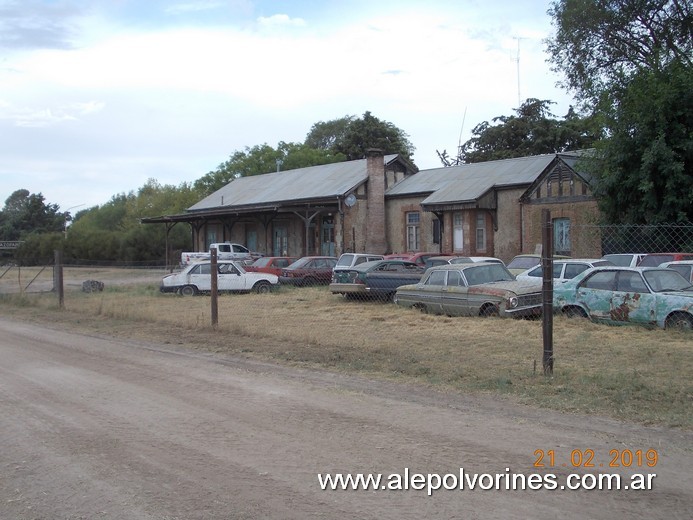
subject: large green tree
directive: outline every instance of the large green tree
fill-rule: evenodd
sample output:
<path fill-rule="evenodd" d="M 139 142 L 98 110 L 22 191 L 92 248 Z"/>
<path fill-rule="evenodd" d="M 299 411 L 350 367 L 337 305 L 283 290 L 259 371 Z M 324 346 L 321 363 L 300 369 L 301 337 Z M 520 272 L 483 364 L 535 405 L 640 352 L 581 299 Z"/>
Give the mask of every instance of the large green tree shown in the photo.
<path fill-rule="evenodd" d="M 606 130 L 606 137 L 598 143 L 594 163 L 591 168 L 595 175 L 595 190 L 607 221 L 621 223 L 693 222 L 693 207 L 690 188 L 693 184 L 693 104 L 691 98 L 693 83 L 693 16 L 690 2 L 675 0 L 559 0 L 553 2 L 548 12 L 556 31 L 546 42 L 552 68 L 563 75 L 563 84 L 601 121 Z"/>
<path fill-rule="evenodd" d="M 40 193 L 34 194 L 25 189 L 15 190 L 6 200 L 4 208 L 0 213 L 0 238 L 4 240 L 18 240 L 31 233 L 41 233 L 62 231 L 69 214 L 60 212 L 57 204 L 46 203 L 44 196 Z"/>
<path fill-rule="evenodd" d="M 362 117 L 348 116 L 325 122 L 321 121 L 314 124 L 306 138 L 305 143 L 310 146 L 332 151 L 333 153 L 343 155 L 349 160 L 361 159 L 366 157 L 366 151 L 370 148 L 377 148 L 388 154 L 399 154 L 410 161 L 415 149 L 406 133 L 390 122 L 382 120 L 372 115 L 371 111 L 366 111 Z"/>
<path fill-rule="evenodd" d="M 516 111 L 516 115 L 508 116 L 498 116 L 492 119 L 492 123 L 485 121 L 477 125 L 472 132 L 472 137 L 459 148 L 457 157 L 453 158 L 449 157 L 446 151 L 438 152 L 441 162 L 446 166 L 552 153 L 588 148 L 592 146 L 599 134 L 599 129 L 592 118 L 579 116 L 572 108 L 562 120 L 556 119 L 550 110 L 551 101 L 529 98 Z"/>

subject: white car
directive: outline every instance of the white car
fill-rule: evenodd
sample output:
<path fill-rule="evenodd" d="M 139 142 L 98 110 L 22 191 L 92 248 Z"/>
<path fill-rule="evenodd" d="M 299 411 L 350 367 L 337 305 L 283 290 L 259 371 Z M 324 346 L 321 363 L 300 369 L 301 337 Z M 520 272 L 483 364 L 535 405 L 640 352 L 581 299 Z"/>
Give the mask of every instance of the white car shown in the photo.
<path fill-rule="evenodd" d="M 601 259 L 572 259 L 568 260 L 554 260 L 553 265 L 553 276 L 554 282 L 562 283 L 573 278 L 579 274 L 593 267 L 614 265 L 610 261 Z M 517 281 L 536 281 L 542 279 L 542 266 L 539 265 L 516 275 Z"/>
<path fill-rule="evenodd" d="M 678 261 L 665 262 L 659 266 L 662 267 L 676 270 L 693 285 L 693 260 L 682 260 Z"/>
<path fill-rule="evenodd" d="M 219 261 L 217 265 L 217 288 L 219 292 L 236 292 L 245 293 L 249 292 L 266 293 L 279 285 L 278 276 L 269 273 L 253 272 L 246 272 L 238 261 Z M 195 295 L 201 292 L 211 292 L 211 262 L 198 262 L 188 266 L 180 272 L 167 275 L 162 279 L 160 291 L 164 293 L 178 293 L 182 295 Z"/>
<path fill-rule="evenodd" d="M 645 253 L 622 253 L 618 254 L 608 254 L 603 256 L 602 259 L 610 261 L 613 265 L 627 267 L 637 267 L 645 256 Z"/>

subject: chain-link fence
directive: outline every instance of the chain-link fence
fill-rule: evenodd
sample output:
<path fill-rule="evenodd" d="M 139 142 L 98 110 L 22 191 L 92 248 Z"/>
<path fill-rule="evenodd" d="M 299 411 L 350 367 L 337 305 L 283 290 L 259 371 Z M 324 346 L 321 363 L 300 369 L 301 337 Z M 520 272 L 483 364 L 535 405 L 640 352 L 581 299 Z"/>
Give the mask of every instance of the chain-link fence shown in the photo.
<path fill-rule="evenodd" d="M 392 303 L 434 315 L 469 316 L 536 317 L 542 314 L 542 269 L 539 255 L 527 255 L 519 266 L 505 258 L 510 274 L 502 259 L 459 255 L 441 255 L 430 253 L 407 258 L 402 256 L 384 257 L 362 254 L 352 255 L 347 262 L 319 258 L 291 264 L 293 258 L 263 259 L 253 266 L 240 261 L 235 265 L 219 261 L 216 281 L 219 293 L 263 293 L 293 290 L 297 298 L 303 290 L 308 297 L 332 298 L 336 302 L 361 302 L 373 305 Z M 681 279 L 693 283 L 690 264 L 693 259 L 693 225 L 633 226 L 591 226 L 572 226 L 562 239 L 593 246 L 591 250 L 601 252 L 604 257 L 553 259 L 553 287 L 554 309 L 564 314 L 589 316 L 606 322 L 641 321 L 651 325 L 686 324 L 688 319 L 683 308 L 652 303 L 667 298 L 664 289 L 683 289 Z M 171 273 L 160 266 L 65 266 L 64 291 L 99 292 L 105 288 L 147 285 L 157 296 L 210 294 L 211 288 L 210 263 L 199 262 Z M 47 261 L 37 266 L 6 265 L 0 269 L 0 293 L 35 293 L 56 291 L 55 263 Z M 613 265 L 628 267 L 639 265 L 654 266 L 671 261 L 683 263 L 670 265 L 672 279 L 648 280 L 643 274 L 605 274 L 591 282 L 581 296 L 569 282 L 593 267 Z M 241 320 L 251 318 L 242 299 L 237 299 L 238 309 L 233 312 Z M 657 316 L 660 307 L 679 317 Z M 312 316 L 300 317 L 309 327 Z M 319 312 L 320 302 L 316 301 L 314 312 Z"/>

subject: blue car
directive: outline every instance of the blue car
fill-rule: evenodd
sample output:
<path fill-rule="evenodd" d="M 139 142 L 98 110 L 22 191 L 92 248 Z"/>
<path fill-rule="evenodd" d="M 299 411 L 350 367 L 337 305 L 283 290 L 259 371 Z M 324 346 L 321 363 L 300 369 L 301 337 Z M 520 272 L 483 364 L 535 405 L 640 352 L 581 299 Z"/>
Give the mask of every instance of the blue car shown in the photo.
<path fill-rule="evenodd" d="M 613 324 L 625 324 L 630 323 L 669 328 L 675 328 L 689 331 L 693 329 L 693 285 L 677 272 L 672 269 L 610 266 L 593 268 L 564 283 L 555 286 L 553 292 L 553 303 L 554 311 L 569 316 L 579 316 Z"/>

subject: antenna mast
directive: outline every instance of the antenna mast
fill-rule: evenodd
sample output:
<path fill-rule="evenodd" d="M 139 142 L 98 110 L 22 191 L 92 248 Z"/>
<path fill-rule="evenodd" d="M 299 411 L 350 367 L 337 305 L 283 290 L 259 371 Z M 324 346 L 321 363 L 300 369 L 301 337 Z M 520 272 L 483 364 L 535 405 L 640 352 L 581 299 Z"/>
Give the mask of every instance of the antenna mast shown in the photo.
<path fill-rule="evenodd" d="M 522 104 L 521 100 L 520 81 L 520 41 L 525 38 L 518 37 L 514 37 L 517 41 L 517 53 L 516 57 L 517 75 L 517 83 L 518 105 L 518 109 Z"/>

